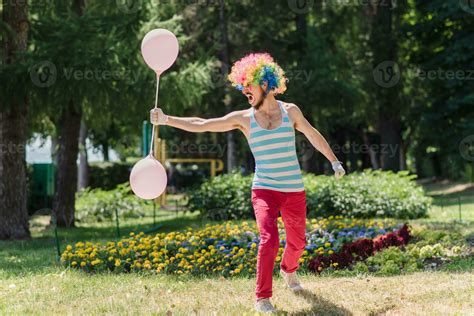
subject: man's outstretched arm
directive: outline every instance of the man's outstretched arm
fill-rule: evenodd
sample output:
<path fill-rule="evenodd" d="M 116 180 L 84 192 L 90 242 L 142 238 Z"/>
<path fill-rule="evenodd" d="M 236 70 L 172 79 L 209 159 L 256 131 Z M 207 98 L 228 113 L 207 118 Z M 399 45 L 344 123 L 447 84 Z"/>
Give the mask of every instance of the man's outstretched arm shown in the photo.
<path fill-rule="evenodd" d="M 295 123 L 295 128 L 304 134 L 308 139 L 312 145 L 328 159 L 331 163 L 336 176 L 338 178 L 344 175 L 345 171 L 330 147 L 328 143 L 321 133 L 308 122 L 301 111 L 298 106 L 293 104 L 289 107 L 288 112 L 291 113 L 291 116 Z"/>
<path fill-rule="evenodd" d="M 223 117 L 206 119 L 197 117 L 180 117 L 165 115 L 160 108 L 150 110 L 150 120 L 153 125 L 167 125 L 191 132 L 224 132 L 239 128 L 240 124 L 238 118 L 240 115 L 239 111 L 236 111 L 229 113 Z"/>

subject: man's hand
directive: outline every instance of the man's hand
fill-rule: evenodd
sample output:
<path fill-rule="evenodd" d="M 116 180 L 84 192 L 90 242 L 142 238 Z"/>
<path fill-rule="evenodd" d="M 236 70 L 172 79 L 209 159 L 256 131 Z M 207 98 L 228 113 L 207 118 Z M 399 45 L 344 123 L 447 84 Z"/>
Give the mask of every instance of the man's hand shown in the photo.
<path fill-rule="evenodd" d="M 168 118 L 168 116 L 164 114 L 161 108 L 152 108 L 154 109 L 150 110 L 150 122 L 154 125 L 166 125 Z"/>
<path fill-rule="evenodd" d="M 346 172 L 345 171 L 340 161 L 335 161 L 331 163 L 332 165 L 332 167 L 335 173 L 335 177 L 339 179 L 340 178 L 345 175 Z"/>

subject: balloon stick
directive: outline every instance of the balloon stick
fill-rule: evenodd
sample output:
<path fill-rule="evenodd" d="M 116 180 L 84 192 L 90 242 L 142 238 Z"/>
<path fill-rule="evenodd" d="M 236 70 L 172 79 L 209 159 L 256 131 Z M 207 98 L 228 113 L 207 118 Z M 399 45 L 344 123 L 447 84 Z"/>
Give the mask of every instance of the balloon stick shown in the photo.
<path fill-rule="evenodd" d="M 157 74 L 156 92 L 155 97 L 155 109 L 157 109 L 158 100 L 159 88 L 160 77 L 158 73 Z M 155 128 L 158 128 L 158 126 L 153 126 L 152 130 L 152 134 L 150 147 L 150 151 L 149 155 L 153 155 L 154 141 Z"/>

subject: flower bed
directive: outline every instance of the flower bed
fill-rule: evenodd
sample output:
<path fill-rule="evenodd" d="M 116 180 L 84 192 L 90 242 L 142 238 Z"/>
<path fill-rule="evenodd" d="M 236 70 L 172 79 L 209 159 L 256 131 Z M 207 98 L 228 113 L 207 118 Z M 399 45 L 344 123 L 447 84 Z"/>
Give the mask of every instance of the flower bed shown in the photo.
<path fill-rule="evenodd" d="M 254 274 L 256 265 L 259 240 L 258 232 L 255 222 L 238 224 L 234 224 L 230 221 L 215 225 L 208 225 L 203 229 L 194 231 L 190 228 L 182 232 L 161 233 L 154 235 L 146 235 L 142 232 L 137 234 L 133 233 L 128 237 L 116 242 L 109 242 L 105 244 L 85 242 L 79 242 L 74 245 L 68 245 L 61 257 L 62 262 L 65 266 L 91 272 L 112 271 L 116 273 L 146 271 L 154 273 L 189 274 L 195 275 L 210 274 L 217 274 L 227 276 L 242 274 Z M 307 263 L 314 255 L 330 256 L 341 250 L 345 243 L 361 238 L 372 238 L 389 231 L 395 230 L 400 227 L 392 220 L 367 220 L 329 216 L 329 218 L 323 218 L 307 220 L 307 239 L 308 243 L 299 262 L 303 270 L 308 270 Z M 281 239 L 275 270 L 276 272 L 285 246 L 283 224 L 280 217 L 278 222 Z"/>
<path fill-rule="evenodd" d="M 378 236 L 372 239 L 366 238 L 361 238 L 353 242 L 345 243 L 339 251 L 328 256 L 320 255 L 310 260 L 309 265 L 309 270 L 315 272 L 320 273 L 324 268 L 333 267 L 336 269 L 343 269 L 349 267 L 357 261 L 363 260 L 371 256 L 376 252 L 392 246 L 402 246 L 407 244 L 412 237 L 407 224 L 404 224 L 401 228 L 393 232 L 392 232 Z"/>

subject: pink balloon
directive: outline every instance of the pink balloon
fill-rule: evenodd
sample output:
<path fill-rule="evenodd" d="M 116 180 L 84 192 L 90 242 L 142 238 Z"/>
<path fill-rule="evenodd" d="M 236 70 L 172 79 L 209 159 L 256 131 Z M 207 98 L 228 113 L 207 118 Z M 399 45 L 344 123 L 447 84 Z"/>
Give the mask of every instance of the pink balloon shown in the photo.
<path fill-rule="evenodd" d="M 173 65 L 177 57 L 179 50 L 179 44 L 175 35 L 171 32 L 165 29 L 154 29 L 146 34 L 142 41 L 141 48 L 142 55 L 147 65 L 159 75 Z"/>
<path fill-rule="evenodd" d="M 136 163 L 132 169 L 130 176 L 130 184 L 133 192 L 139 197 L 143 199 L 154 199 L 160 196 L 166 188 L 167 184 L 167 176 L 166 171 L 162 164 L 150 154 Z"/>

